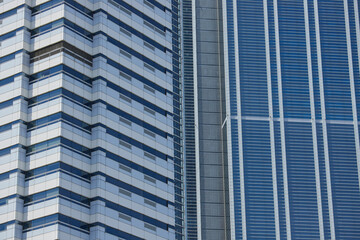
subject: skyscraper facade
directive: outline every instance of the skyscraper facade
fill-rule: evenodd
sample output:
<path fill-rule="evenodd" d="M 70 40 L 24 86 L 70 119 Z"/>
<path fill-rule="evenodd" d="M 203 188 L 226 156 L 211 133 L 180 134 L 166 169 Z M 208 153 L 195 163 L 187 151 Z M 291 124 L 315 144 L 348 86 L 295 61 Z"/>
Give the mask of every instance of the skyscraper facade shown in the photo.
<path fill-rule="evenodd" d="M 186 171 L 193 166 L 196 180 L 195 195 L 186 188 L 186 204 L 194 204 L 195 212 L 187 209 L 187 220 L 191 215 L 197 223 L 197 229 L 186 226 L 186 235 L 204 239 L 360 239 L 360 193 L 359 189 L 360 157 L 359 125 L 360 89 L 360 37 L 359 4 L 357 0 L 271 0 L 255 1 L 237 0 L 209 1 L 195 0 L 190 8 L 193 30 L 190 34 L 184 31 L 184 40 L 188 36 L 193 40 L 187 44 L 193 49 L 194 86 L 185 97 L 185 101 L 194 95 L 194 162 L 185 161 L 186 175 L 193 174 Z M 205 125 L 211 120 L 212 128 Z M 187 136 L 185 135 L 185 153 Z"/>
<path fill-rule="evenodd" d="M 187 239 L 230 239 L 228 226 L 230 221 L 228 205 L 227 157 L 226 134 L 226 127 L 222 126 L 226 117 L 224 67 L 223 25 L 222 2 L 217 0 L 201 0 L 191 1 L 183 0 L 183 27 L 184 89 L 183 93 L 184 101 L 184 156 L 185 188 L 185 233 Z"/>
<path fill-rule="evenodd" d="M 0 221 L 0 239 L 182 239 L 182 192 L 181 99 L 179 2 L 175 0 L 35 0 L 1 0 L 0 5 Z"/>
<path fill-rule="evenodd" d="M 0 239 L 246 239 L 360 239 L 360 144 L 358 114 L 360 103 L 360 28 L 358 0 L 81 0 L 0 0 Z"/>

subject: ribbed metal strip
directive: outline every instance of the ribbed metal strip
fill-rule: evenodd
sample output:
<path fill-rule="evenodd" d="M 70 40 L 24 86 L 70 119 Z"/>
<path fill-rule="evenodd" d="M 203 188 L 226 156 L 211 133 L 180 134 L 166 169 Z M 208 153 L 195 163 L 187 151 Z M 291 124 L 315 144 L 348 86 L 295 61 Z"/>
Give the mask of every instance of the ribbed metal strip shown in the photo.
<path fill-rule="evenodd" d="M 284 191 L 285 205 L 286 225 L 287 239 L 290 240 L 291 238 L 291 232 L 290 213 L 289 198 L 288 185 L 287 162 L 286 153 L 285 132 L 284 113 L 283 98 L 282 89 L 283 91 L 282 82 L 281 66 L 280 47 L 279 26 L 278 13 L 278 9 L 277 0 L 274 0 L 273 5 L 274 3 L 274 12 L 275 30 L 276 52 L 277 75 L 278 81 L 278 86 L 279 106 L 280 126 L 281 140 L 282 162 L 283 173 Z"/>
<path fill-rule="evenodd" d="M 236 90 L 237 96 L 236 94 L 237 115 L 238 119 L 237 120 L 237 126 L 238 134 L 237 132 L 238 142 L 239 153 L 240 179 L 241 206 L 242 232 L 243 240 L 247 240 L 247 225 L 246 218 L 245 185 L 245 181 L 244 164 L 243 160 L 244 160 L 242 126 L 242 118 L 241 120 L 242 112 L 241 102 L 240 79 L 240 75 L 239 52 L 238 28 L 238 26 L 237 1 L 233 1 L 234 26 L 234 35 L 235 57 L 235 66 L 236 86 Z M 235 226 L 238 227 L 240 226 Z"/>
<path fill-rule="evenodd" d="M 275 227 L 276 239 L 280 240 L 280 230 L 279 209 L 278 192 L 277 190 L 278 186 L 276 166 L 276 157 L 274 127 L 274 121 L 273 98 L 272 86 L 271 71 L 270 47 L 269 33 L 268 12 L 267 0 L 263 0 L 264 12 L 264 19 L 265 37 L 266 59 L 267 80 L 268 90 L 268 96 L 269 118 L 270 137 L 271 151 L 272 173 L 274 203 Z"/>
<path fill-rule="evenodd" d="M 197 20 L 196 11 L 196 1 L 194 0 L 192 2 L 192 23 L 193 43 L 192 41 L 193 47 L 193 54 L 194 88 L 193 87 L 194 95 L 194 112 L 195 112 L 194 116 L 195 138 L 195 155 L 196 177 L 196 194 L 197 216 L 197 238 L 202 240 L 202 233 L 201 228 L 202 230 L 201 217 L 201 192 L 200 185 L 201 181 L 200 177 L 200 152 L 199 129 L 199 121 L 198 108 L 199 110 L 198 101 L 198 75 L 197 52 L 197 29 L 196 18 Z"/>
<path fill-rule="evenodd" d="M 184 149 L 185 195 L 184 205 L 185 211 L 185 235 L 186 239 L 198 239 L 198 235 L 197 199 L 196 157 L 195 134 L 195 119 L 194 96 L 194 72 L 193 33 L 192 19 L 193 15 L 192 0 L 182 0 L 183 26 L 183 45 L 184 87 L 183 86 L 184 111 L 183 115 L 184 121 Z"/>
<path fill-rule="evenodd" d="M 233 167 L 232 144 L 231 121 L 230 97 L 229 76 L 229 70 L 228 47 L 228 24 L 227 13 L 228 9 L 227 8 L 227 4 L 229 0 L 222 0 L 223 9 L 223 28 L 224 50 L 224 67 L 225 89 L 226 115 L 226 118 L 222 126 L 226 127 L 227 137 L 228 170 L 229 192 L 229 200 L 230 222 L 230 233 L 231 239 L 237 239 L 235 230 L 236 226 L 235 217 L 235 201 L 234 196 Z"/>
<path fill-rule="evenodd" d="M 318 70 L 319 79 L 320 93 L 321 109 L 322 129 L 324 149 L 325 166 L 326 172 L 326 182 L 329 211 L 329 215 L 331 235 L 331 239 L 335 239 L 335 227 L 334 223 L 333 202 L 332 195 L 331 178 L 330 169 L 329 154 L 328 139 L 327 132 L 326 111 L 325 104 L 324 83 L 322 65 L 323 67 L 322 58 L 321 48 L 320 29 L 319 22 L 318 1 L 314 0 L 314 6 L 316 37 L 317 58 Z"/>
<path fill-rule="evenodd" d="M 306 44 L 307 53 L 308 73 L 309 82 L 310 100 L 311 115 L 312 135 L 313 143 L 314 161 L 316 185 L 317 203 L 318 207 L 319 227 L 320 239 L 322 240 L 325 238 L 324 233 L 323 210 L 322 206 L 321 191 L 320 172 L 319 167 L 318 144 L 316 124 L 315 102 L 313 82 L 313 75 L 312 68 L 313 70 L 312 62 L 310 36 L 309 17 L 308 4 L 308 0 L 304 0 L 304 12 L 305 22 Z"/>
<path fill-rule="evenodd" d="M 346 32 L 347 46 L 348 61 L 349 69 L 350 84 L 351 90 L 352 110 L 353 114 L 354 132 L 355 139 L 356 153 L 358 171 L 358 175 L 359 187 L 360 189 L 360 177 L 359 179 L 360 173 L 360 146 L 358 118 L 357 107 L 356 99 L 354 74 L 353 59 L 357 57 L 352 55 L 352 48 L 350 32 L 349 11 L 348 0 L 343 0 L 344 2 L 345 25 Z"/>

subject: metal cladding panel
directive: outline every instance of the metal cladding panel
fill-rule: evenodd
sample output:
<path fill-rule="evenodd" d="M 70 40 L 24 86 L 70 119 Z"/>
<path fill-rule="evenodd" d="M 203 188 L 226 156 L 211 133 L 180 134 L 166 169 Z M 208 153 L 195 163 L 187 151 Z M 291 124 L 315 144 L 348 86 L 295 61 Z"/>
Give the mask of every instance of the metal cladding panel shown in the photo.
<path fill-rule="evenodd" d="M 231 220 L 231 236 L 235 239 L 350 239 L 359 238 L 357 204 L 360 200 L 359 183 L 360 152 L 358 119 L 359 99 L 358 90 L 359 86 L 359 6 L 356 0 L 336 0 L 332 1 L 312 0 L 301 1 L 273 0 L 263 1 L 225 1 L 224 47 L 225 57 L 227 112 L 230 122 L 228 134 L 229 174 Z"/>

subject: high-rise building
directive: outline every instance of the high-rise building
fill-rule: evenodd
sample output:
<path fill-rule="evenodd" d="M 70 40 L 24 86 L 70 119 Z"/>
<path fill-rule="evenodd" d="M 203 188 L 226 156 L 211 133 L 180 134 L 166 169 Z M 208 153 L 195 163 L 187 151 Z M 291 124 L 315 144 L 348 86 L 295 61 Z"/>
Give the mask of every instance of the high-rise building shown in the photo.
<path fill-rule="evenodd" d="M 182 187 L 181 98 L 179 1 L 175 0 L 0 0 L 0 239 L 117 239 L 182 239 Z"/>
<path fill-rule="evenodd" d="M 185 140 L 184 149 L 186 179 L 195 179 L 196 183 L 186 181 L 186 221 L 197 225 L 187 224 L 185 231 L 189 239 L 360 239 L 360 193 L 359 189 L 360 157 L 359 122 L 360 98 L 360 39 L 359 2 L 355 0 L 205 0 L 186 1 L 183 12 L 184 36 L 184 116 L 194 125 L 184 123 Z M 194 101 L 193 110 L 187 105 L 187 101 Z M 186 52 L 194 57 L 187 58 Z"/>
<path fill-rule="evenodd" d="M 356 0 L 59 0 L 0 0 L 0 239 L 283 239 L 360 239 L 360 136 L 359 128 L 360 94 L 360 5 Z"/>

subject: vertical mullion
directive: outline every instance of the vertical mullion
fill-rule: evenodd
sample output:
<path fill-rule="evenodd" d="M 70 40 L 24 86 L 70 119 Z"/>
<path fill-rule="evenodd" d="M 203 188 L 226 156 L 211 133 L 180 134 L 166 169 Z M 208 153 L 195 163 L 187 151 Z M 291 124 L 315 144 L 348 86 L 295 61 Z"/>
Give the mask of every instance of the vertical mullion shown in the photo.
<path fill-rule="evenodd" d="M 231 239 L 236 239 L 236 233 L 235 228 L 240 226 L 236 226 L 235 221 L 235 209 L 234 186 L 233 171 L 233 165 L 232 142 L 232 130 L 231 132 L 232 124 L 231 110 L 230 89 L 230 85 L 229 68 L 228 45 L 228 36 L 227 11 L 227 0 L 222 0 L 223 18 L 223 24 L 224 58 L 224 72 L 225 90 L 226 112 L 226 118 L 222 124 L 223 128 L 226 123 L 227 139 L 228 168 L 229 190 L 229 195 L 230 225 L 230 233 Z"/>
<path fill-rule="evenodd" d="M 289 198 L 288 185 L 287 164 L 285 134 L 284 111 L 283 103 L 282 82 L 281 66 L 280 45 L 279 29 L 278 14 L 278 9 L 277 0 L 273 0 L 274 8 L 275 35 L 276 49 L 276 57 L 277 71 L 278 85 L 279 107 L 280 125 L 281 141 L 282 161 L 284 189 L 285 210 L 286 220 L 286 225 L 287 239 L 291 240 L 291 232 L 290 213 Z"/>
<path fill-rule="evenodd" d="M 275 223 L 275 227 L 276 239 L 279 240 L 280 238 L 280 227 L 279 216 L 278 197 L 277 184 L 278 186 L 277 179 L 276 164 L 275 141 L 274 130 L 273 107 L 272 87 L 271 72 L 270 51 L 269 34 L 268 17 L 268 13 L 267 0 L 263 0 L 264 18 L 265 37 L 266 59 L 267 80 L 268 92 L 268 96 L 269 118 L 270 137 L 271 149 L 272 173 L 273 188 L 274 208 Z"/>
<path fill-rule="evenodd" d="M 319 163 L 317 135 L 316 120 L 315 105 L 315 101 L 313 85 L 312 59 L 311 52 L 310 34 L 309 19 L 308 4 L 308 0 L 304 0 L 304 13 L 305 23 L 306 43 L 307 55 L 308 71 L 310 99 L 311 116 L 312 132 L 313 143 L 314 159 L 315 175 L 316 183 L 317 203 L 318 207 L 319 227 L 320 239 L 323 240 L 324 238 L 324 231 L 323 214 L 321 194 L 321 187 L 320 176 Z"/>
<path fill-rule="evenodd" d="M 198 239 L 202 239 L 202 235 L 201 228 L 202 230 L 201 217 L 201 192 L 200 185 L 201 181 L 200 176 L 200 147 L 199 134 L 199 130 L 198 125 L 199 127 L 198 104 L 198 91 L 197 60 L 197 37 L 196 32 L 197 34 L 196 27 L 196 1 L 192 1 L 192 26 L 193 40 L 192 44 L 193 48 L 193 64 L 194 88 L 194 106 L 195 140 L 195 149 L 196 181 L 196 194 L 197 216 L 197 235 Z"/>
<path fill-rule="evenodd" d="M 317 59 L 318 67 L 319 80 L 320 94 L 321 108 L 321 112 L 322 120 L 321 118 L 323 136 L 324 152 L 326 175 L 327 191 L 329 214 L 330 227 L 331 235 L 331 239 L 335 239 L 335 229 L 334 220 L 333 205 L 331 179 L 330 169 L 329 150 L 328 143 L 327 128 L 326 111 L 325 104 L 324 83 L 322 65 L 321 43 L 320 34 L 319 18 L 318 7 L 318 1 L 314 0 L 314 7 L 316 38 Z"/>
<path fill-rule="evenodd" d="M 354 76 L 353 59 L 352 52 L 351 39 L 350 32 L 349 13 L 348 4 L 348 0 L 344 0 L 344 11 L 346 31 L 347 47 L 348 61 L 349 69 L 350 85 L 351 91 L 352 109 L 353 115 L 354 135 L 355 137 L 356 155 L 358 171 L 358 177 L 359 185 L 358 185 L 360 188 L 360 177 L 359 179 L 360 173 L 360 147 L 359 134 L 358 119 L 356 101 L 355 85 L 354 80 Z"/>
<path fill-rule="evenodd" d="M 240 83 L 239 54 L 238 29 L 237 6 L 237 1 L 233 1 L 234 23 L 234 35 L 235 57 L 235 68 L 236 84 L 236 88 L 237 98 L 236 96 L 237 104 L 237 116 L 239 148 L 239 156 L 240 176 L 241 180 L 240 184 L 241 188 L 241 201 L 242 223 L 242 227 L 243 239 L 246 240 L 247 238 L 247 227 L 246 218 L 245 185 L 244 159 L 243 148 L 242 124 L 242 117 L 241 100 Z"/>

